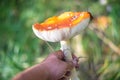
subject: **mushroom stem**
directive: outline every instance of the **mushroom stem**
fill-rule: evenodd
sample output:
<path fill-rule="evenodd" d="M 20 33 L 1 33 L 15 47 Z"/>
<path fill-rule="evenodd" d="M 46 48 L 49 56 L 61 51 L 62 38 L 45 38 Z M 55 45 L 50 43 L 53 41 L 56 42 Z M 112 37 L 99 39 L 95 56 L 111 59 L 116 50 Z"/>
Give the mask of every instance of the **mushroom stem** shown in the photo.
<path fill-rule="evenodd" d="M 67 61 L 71 61 L 72 59 L 71 51 L 70 44 L 69 40 L 67 41 L 62 41 L 60 42 L 61 46 L 61 50 L 63 51 Z"/>
<path fill-rule="evenodd" d="M 67 61 L 71 61 L 72 59 L 72 54 L 70 45 L 70 41 L 69 40 L 67 41 L 62 41 L 60 42 L 61 46 L 61 50 L 64 52 L 65 58 Z M 72 71 L 71 74 L 72 72 L 71 76 L 71 80 L 80 80 L 78 77 L 77 72 L 75 68 L 74 67 Z"/>

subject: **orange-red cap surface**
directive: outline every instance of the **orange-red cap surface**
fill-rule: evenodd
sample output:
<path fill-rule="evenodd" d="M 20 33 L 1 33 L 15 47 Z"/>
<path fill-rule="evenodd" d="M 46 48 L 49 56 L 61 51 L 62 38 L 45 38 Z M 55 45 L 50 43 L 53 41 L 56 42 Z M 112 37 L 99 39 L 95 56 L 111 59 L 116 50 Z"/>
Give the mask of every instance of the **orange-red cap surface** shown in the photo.
<path fill-rule="evenodd" d="M 49 30 L 59 29 L 69 27 L 75 27 L 73 26 L 79 23 L 83 20 L 89 17 L 90 17 L 90 13 L 88 12 L 66 12 L 60 15 L 61 16 L 56 16 L 49 18 L 45 21 L 44 22 L 39 24 L 39 23 L 34 24 L 34 28 L 41 31 L 46 30 L 46 31 Z"/>

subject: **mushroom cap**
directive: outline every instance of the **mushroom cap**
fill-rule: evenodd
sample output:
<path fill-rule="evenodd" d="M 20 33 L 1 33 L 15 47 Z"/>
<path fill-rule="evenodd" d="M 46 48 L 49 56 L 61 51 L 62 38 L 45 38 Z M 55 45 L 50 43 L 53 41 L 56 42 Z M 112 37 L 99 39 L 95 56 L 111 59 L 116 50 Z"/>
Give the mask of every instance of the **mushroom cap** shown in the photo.
<path fill-rule="evenodd" d="M 39 24 L 39 23 L 34 24 L 32 27 L 33 31 L 37 37 L 46 41 L 54 42 L 58 42 L 64 40 L 66 40 L 78 34 L 85 28 L 86 28 L 91 18 L 91 14 L 88 12 L 64 12 L 64 13 L 58 16 L 56 16 L 49 18 L 42 23 Z"/>

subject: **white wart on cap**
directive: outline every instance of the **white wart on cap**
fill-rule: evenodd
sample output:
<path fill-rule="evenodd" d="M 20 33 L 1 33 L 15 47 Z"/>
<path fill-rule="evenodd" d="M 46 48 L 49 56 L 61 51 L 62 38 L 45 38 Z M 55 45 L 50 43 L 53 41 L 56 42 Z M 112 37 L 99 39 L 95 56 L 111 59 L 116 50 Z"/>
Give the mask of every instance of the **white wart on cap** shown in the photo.
<path fill-rule="evenodd" d="M 46 40 L 44 41 L 57 42 L 64 40 L 66 40 L 78 34 L 85 28 L 86 28 L 91 18 L 91 14 L 88 12 L 66 12 L 60 15 L 61 16 L 56 16 L 49 18 L 45 21 L 44 22 L 39 24 L 39 23 L 34 24 L 32 27 L 35 34 L 35 35 L 41 39 Z"/>

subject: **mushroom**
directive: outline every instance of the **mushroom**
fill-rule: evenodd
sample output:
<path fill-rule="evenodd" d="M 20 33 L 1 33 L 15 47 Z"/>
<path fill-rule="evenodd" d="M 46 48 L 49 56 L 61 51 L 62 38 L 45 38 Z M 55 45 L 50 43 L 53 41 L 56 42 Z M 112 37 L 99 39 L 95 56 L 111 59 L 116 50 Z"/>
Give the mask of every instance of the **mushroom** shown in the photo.
<path fill-rule="evenodd" d="M 92 18 L 90 13 L 88 12 L 64 12 L 64 13 L 58 16 L 56 16 L 49 18 L 42 23 L 41 24 L 37 23 L 32 26 L 33 31 L 37 37 L 46 41 L 55 42 L 60 42 L 61 46 L 61 50 L 64 52 L 65 58 L 67 61 L 71 61 L 72 60 L 71 51 L 69 39 L 80 33 L 83 29 L 87 27 L 88 24 L 91 19 Z M 72 80 L 79 80 L 79 79 L 76 72 L 75 67 L 72 72 L 71 79 Z"/>

